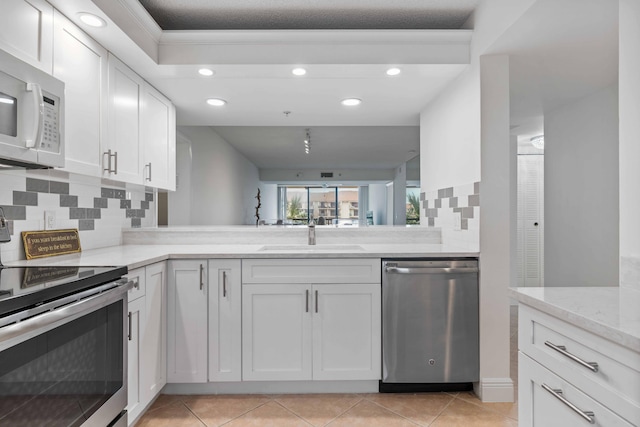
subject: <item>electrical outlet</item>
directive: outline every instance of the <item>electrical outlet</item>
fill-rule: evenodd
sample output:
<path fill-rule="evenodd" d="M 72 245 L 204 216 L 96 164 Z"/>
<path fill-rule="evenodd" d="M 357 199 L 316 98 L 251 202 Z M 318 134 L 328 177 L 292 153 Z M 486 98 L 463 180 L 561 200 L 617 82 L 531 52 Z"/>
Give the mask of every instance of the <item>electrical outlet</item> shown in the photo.
<path fill-rule="evenodd" d="M 55 211 L 45 211 L 44 214 L 44 229 L 46 230 L 50 230 L 55 229 L 56 224 L 56 218 Z"/>
<path fill-rule="evenodd" d="M 461 230 L 461 213 L 459 212 L 454 212 L 453 215 L 453 229 L 456 230 Z"/>

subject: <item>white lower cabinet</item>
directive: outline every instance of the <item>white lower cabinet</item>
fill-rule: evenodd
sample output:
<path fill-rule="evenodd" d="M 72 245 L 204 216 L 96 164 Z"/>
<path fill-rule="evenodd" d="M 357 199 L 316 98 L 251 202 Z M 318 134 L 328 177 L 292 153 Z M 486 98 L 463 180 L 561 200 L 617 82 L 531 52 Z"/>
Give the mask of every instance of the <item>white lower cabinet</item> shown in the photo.
<path fill-rule="evenodd" d="M 146 402 L 150 402 L 162 389 L 166 383 L 166 362 L 167 292 L 166 263 L 162 262 L 146 267 L 145 276 L 146 287 L 145 304 L 145 326 L 142 336 L 143 360 L 142 373 L 141 377 L 143 386 L 142 395 Z"/>
<path fill-rule="evenodd" d="M 129 303 L 129 310 L 128 317 L 129 321 L 128 340 L 128 401 L 127 410 L 129 420 L 134 420 L 140 415 L 145 406 L 142 394 L 142 388 L 141 372 L 143 368 L 143 362 L 141 356 L 142 351 L 141 340 L 141 334 L 144 328 L 145 310 L 145 302 L 144 297 L 135 300 Z"/>
<path fill-rule="evenodd" d="M 312 380 L 312 338 L 311 331 L 312 319 L 310 295 L 312 286 L 295 284 L 276 285 L 244 284 L 243 289 L 242 327 L 243 359 L 242 377 L 244 381 L 261 380 Z"/>
<path fill-rule="evenodd" d="M 243 380 L 375 380 L 381 377 L 381 329 L 380 284 L 288 284 L 284 285 L 264 284 L 244 284 L 243 289 Z"/>
<path fill-rule="evenodd" d="M 127 408 L 129 425 L 133 424 L 143 411 L 160 392 L 166 383 L 166 262 L 162 262 L 133 270 L 127 274 L 127 278 L 134 282 L 134 287 L 128 292 L 128 403 Z"/>
<path fill-rule="evenodd" d="M 241 261 L 237 259 L 229 259 L 225 260 L 208 260 L 209 314 L 208 336 L 209 352 L 209 382 L 230 382 L 241 381 L 242 358 L 241 327 Z"/>
<path fill-rule="evenodd" d="M 370 380 L 381 379 L 381 289 L 379 284 L 334 284 L 330 285 L 313 285 L 313 378 L 317 380 Z"/>
<path fill-rule="evenodd" d="M 207 294 L 208 290 L 207 281 L 207 260 L 179 260 L 169 262 L 168 293 L 168 320 L 167 333 L 168 337 L 167 374 L 167 381 L 171 383 L 195 383 L 207 381 L 207 325 Z"/>
<path fill-rule="evenodd" d="M 591 332 L 571 324 L 526 305 L 519 304 L 519 337 L 518 372 L 519 380 L 518 395 L 519 425 L 524 427 L 571 426 L 591 425 L 602 426 L 637 426 L 640 419 L 640 358 L 637 352 L 619 345 Z"/>

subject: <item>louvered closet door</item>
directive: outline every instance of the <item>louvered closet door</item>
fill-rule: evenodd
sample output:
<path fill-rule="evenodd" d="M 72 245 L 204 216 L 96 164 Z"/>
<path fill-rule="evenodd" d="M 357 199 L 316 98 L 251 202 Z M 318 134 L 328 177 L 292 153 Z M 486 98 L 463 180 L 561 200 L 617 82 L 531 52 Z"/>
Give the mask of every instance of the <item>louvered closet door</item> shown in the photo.
<path fill-rule="evenodd" d="M 518 155 L 518 196 L 517 229 L 518 249 L 518 286 L 543 286 L 544 240 L 544 155 Z"/>

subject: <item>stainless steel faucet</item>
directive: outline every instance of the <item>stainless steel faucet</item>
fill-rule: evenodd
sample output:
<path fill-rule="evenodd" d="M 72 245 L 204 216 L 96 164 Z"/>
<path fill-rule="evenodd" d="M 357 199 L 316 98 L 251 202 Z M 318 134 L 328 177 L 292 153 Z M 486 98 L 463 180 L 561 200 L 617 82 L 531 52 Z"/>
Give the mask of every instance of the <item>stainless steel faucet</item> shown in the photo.
<path fill-rule="evenodd" d="M 312 217 L 308 225 L 308 245 L 316 245 L 316 240 L 315 223 L 313 219 Z"/>

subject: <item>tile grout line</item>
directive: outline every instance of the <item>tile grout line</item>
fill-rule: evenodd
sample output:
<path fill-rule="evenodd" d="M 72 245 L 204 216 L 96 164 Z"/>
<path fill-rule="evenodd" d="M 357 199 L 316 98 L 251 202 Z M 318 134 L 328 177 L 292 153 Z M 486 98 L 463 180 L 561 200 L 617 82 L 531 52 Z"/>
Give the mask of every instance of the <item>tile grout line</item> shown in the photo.
<path fill-rule="evenodd" d="M 189 407 L 183 400 L 180 400 L 181 404 L 201 423 L 204 427 L 208 427 L 206 423 L 193 411 Z"/>
<path fill-rule="evenodd" d="M 359 395 L 360 399 L 355 403 L 344 411 L 323 425 L 322 427 L 326 427 L 327 426 L 352 409 L 364 400 L 366 399 L 363 396 Z"/>
<path fill-rule="evenodd" d="M 285 406 L 276 400 L 274 399 L 271 401 L 278 405 L 286 411 L 293 415 L 304 422 L 306 424 L 312 427 L 316 427 L 315 426 L 299 415 L 290 410 Z"/>
<path fill-rule="evenodd" d="M 218 427 L 221 427 L 228 424 L 253 411 L 271 402 L 275 402 L 275 399 L 274 399 L 267 397 L 270 400 L 254 407 L 229 420 L 219 425 Z M 240 394 L 236 396 L 244 396 L 246 395 Z M 269 395 L 265 395 L 263 396 L 267 396 Z"/>
<path fill-rule="evenodd" d="M 450 395 L 452 398 L 442 409 L 434 418 L 429 424 L 429 426 L 433 425 L 437 420 L 444 412 L 454 401 L 457 397 L 459 393 L 455 395 L 456 396 Z"/>
<path fill-rule="evenodd" d="M 391 413 L 400 417 L 404 419 L 417 426 L 424 427 L 416 421 L 413 420 L 403 415 L 398 413 L 391 409 L 384 406 L 383 405 L 371 400 L 365 398 L 367 401 L 387 411 L 391 412 Z"/>

